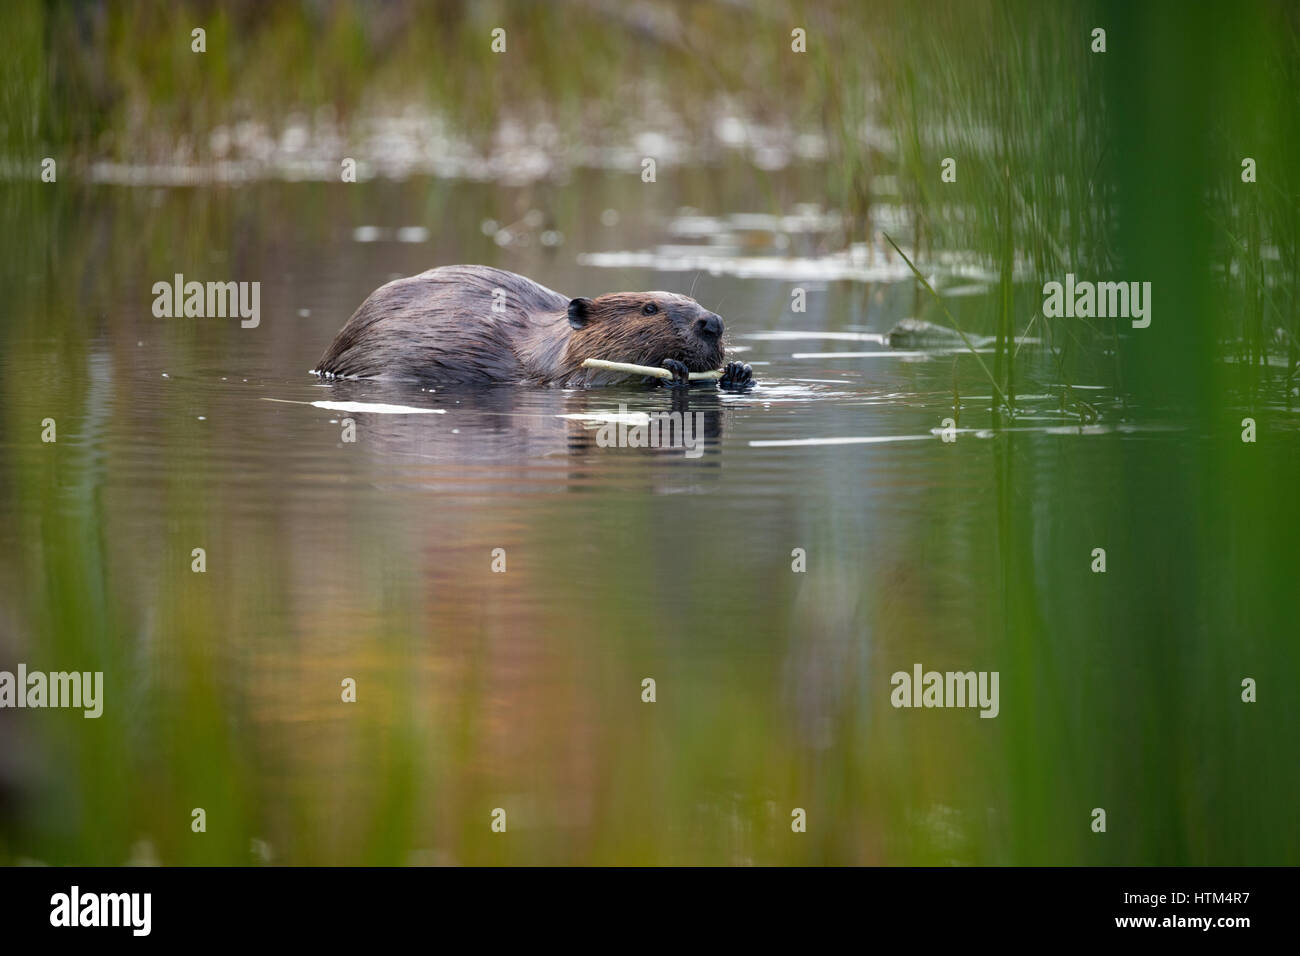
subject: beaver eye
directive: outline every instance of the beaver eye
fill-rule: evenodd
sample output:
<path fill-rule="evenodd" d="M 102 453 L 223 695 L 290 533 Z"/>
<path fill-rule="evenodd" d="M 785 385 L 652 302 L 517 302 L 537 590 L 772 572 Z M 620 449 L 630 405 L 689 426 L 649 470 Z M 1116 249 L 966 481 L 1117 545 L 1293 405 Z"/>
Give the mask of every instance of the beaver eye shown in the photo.
<path fill-rule="evenodd" d="M 655 303 L 651 302 L 645 304 L 642 309 L 642 313 L 646 315 L 654 315 L 659 311 L 658 307 Z"/>

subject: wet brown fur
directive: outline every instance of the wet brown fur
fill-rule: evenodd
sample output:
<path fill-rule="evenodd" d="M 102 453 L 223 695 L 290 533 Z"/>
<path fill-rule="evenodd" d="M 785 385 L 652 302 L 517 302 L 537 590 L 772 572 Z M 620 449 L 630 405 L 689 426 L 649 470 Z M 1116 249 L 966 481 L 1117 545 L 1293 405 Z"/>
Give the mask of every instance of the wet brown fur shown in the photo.
<path fill-rule="evenodd" d="M 706 371 L 723 365 L 722 321 L 689 297 L 665 292 L 614 293 L 591 299 L 571 300 L 520 275 L 488 267 L 460 265 L 435 268 L 419 275 L 389 282 L 371 294 L 342 328 L 316 367 L 317 374 L 409 380 L 430 383 L 525 383 L 570 386 L 599 385 L 626 379 L 620 374 L 580 368 L 583 359 L 595 358 L 660 367 L 665 358 L 683 362 L 691 371 Z M 654 315 L 643 314 L 647 302 L 659 309 Z M 571 315 L 583 326 L 572 328 Z"/>

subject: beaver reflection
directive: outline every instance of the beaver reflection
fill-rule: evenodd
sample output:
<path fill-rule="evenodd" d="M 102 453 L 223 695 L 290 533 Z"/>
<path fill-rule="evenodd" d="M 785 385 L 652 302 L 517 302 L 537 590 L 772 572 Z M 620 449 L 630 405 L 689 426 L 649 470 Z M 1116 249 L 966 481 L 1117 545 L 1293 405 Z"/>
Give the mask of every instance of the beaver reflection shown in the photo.
<path fill-rule="evenodd" d="M 698 472 L 701 463 L 716 465 L 724 429 L 723 395 L 711 388 L 683 389 L 640 388 L 567 391 L 543 388 L 459 387 L 431 390 L 405 384 L 335 379 L 323 391 L 322 400 L 438 408 L 446 413 L 437 415 L 370 414 L 363 411 L 333 413 L 340 419 L 351 418 L 355 423 L 356 444 L 386 465 L 437 466 L 420 468 L 420 481 L 438 483 L 444 479 L 463 485 L 467 472 L 491 467 L 493 481 L 515 478 L 532 487 L 541 477 L 554 482 L 556 468 L 563 467 L 568 478 L 578 483 L 611 472 L 674 475 L 684 466 Z M 441 465 L 454 467 L 444 477 Z"/>

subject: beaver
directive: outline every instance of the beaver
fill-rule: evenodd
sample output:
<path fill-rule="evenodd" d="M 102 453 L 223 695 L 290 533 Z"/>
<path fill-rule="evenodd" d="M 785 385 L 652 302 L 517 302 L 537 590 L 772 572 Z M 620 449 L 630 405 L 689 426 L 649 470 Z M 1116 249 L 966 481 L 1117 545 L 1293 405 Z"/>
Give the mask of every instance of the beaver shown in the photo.
<path fill-rule="evenodd" d="M 373 292 L 340 330 L 314 370 L 317 375 L 411 380 L 429 384 L 536 384 L 578 387 L 608 384 L 628 378 L 624 373 L 582 368 L 582 361 L 591 358 L 666 368 L 674 374 L 672 380 L 652 380 L 675 388 L 689 385 L 689 373 L 716 369 L 724 362 L 723 320 L 688 296 L 664 292 L 614 293 L 592 298 L 567 298 L 523 276 L 495 268 L 473 265 L 451 265 L 389 282 Z M 717 384 L 724 389 L 743 390 L 753 386 L 752 368 L 732 361 Z"/>

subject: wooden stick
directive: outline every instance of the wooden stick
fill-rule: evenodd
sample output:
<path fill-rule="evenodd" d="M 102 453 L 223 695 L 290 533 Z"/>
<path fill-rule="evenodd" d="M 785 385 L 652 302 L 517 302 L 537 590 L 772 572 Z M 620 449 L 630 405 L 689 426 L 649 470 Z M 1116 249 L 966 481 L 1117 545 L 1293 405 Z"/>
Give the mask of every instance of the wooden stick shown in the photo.
<path fill-rule="evenodd" d="M 668 380 L 673 379 L 673 374 L 668 369 L 589 358 L 582 363 L 583 368 L 588 368 L 620 372 L 631 375 L 638 375 Z M 702 372 L 689 372 L 689 381 L 715 381 L 721 378 L 723 373 L 720 369 Z"/>

